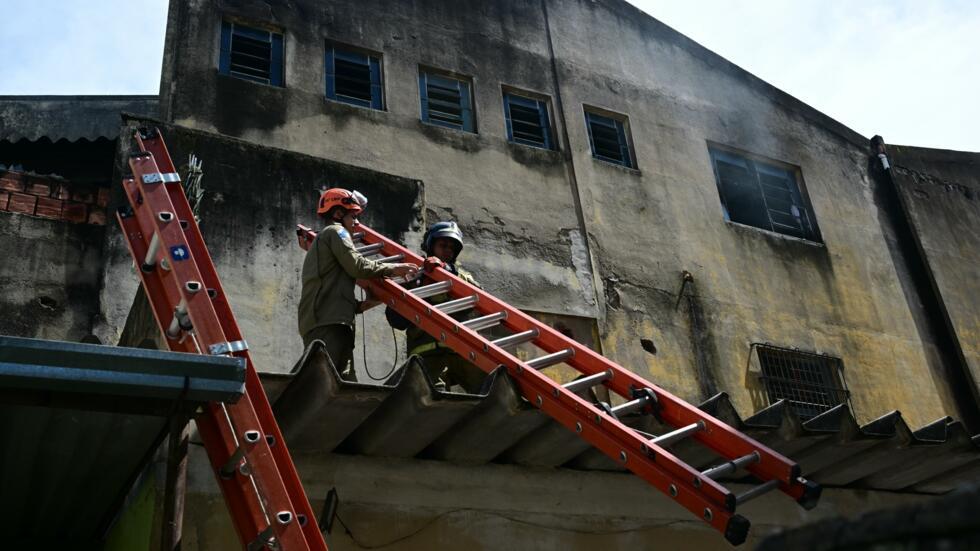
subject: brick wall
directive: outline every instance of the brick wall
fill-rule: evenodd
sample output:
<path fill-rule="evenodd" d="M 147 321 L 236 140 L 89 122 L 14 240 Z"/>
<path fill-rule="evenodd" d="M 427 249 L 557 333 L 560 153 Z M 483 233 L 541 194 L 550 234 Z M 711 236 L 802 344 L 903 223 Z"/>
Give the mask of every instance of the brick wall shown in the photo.
<path fill-rule="evenodd" d="M 0 212 L 17 213 L 81 224 L 105 225 L 109 188 L 103 187 L 74 185 L 61 178 L 42 176 L 14 171 L 0 172 Z"/>

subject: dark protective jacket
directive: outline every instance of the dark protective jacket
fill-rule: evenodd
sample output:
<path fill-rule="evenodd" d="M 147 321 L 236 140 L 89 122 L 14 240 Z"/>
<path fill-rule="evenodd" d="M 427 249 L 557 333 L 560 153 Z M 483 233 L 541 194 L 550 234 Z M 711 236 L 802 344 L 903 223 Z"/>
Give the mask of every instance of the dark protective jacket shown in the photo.
<path fill-rule="evenodd" d="M 390 265 L 367 259 L 355 250 L 351 237 L 340 223 L 332 223 L 319 232 L 307 252 L 302 269 L 302 289 L 298 312 L 299 333 L 303 336 L 316 327 L 333 324 L 344 324 L 352 327 L 357 304 L 354 294 L 355 280 L 375 278 L 390 275 L 391 269 Z"/>
<path fill-rule="evenodd" d="M 409 355 L 416 354 L 435 349 L 436 339 L 416 326 L 389 306 L 385 312 L 389 325 L 396 329 L 406 331 L 407 349 Z M 471 274 L 452 263 L 445 263 L 445 268 L 468 283 L 475 286 L 480 287 Z M 432 304 L 438 304 L 449 300 L 449 293 L 442 293 L 425 299 Z M 419 278 L 410 284 L 412 288 L 423 285 L 423 278 Z M 463 312 L 451 316 L 461 320 L 467 313 Z"/>

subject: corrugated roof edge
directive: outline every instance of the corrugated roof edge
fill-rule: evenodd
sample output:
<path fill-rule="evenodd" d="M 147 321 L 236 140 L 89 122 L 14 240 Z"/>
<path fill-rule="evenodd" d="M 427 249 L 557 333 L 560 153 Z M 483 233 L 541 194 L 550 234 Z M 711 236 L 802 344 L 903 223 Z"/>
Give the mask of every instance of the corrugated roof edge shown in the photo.
<path fill-rule="evenodd" d="M 66 95 L 62 96 L 48 95 L 29 95 L 23 96 L 7 95 L 0 97 L 0 140 L 15 142 L 24 139 L 31 141 L 47 138 L 54 142 L 64 139 L 74 142 L 84 138 L 93 141 L 99 138 L 117 139 L 121 124 L 121 114 L 125 112 L 151 116 L 159 114 L 159 95 Z"/>
<path fill-rule="evenodd" d="M 290 375 L 263 376 L 271 394 L 282 395 L 274 408 L 290 446 L 306 452 L 327 453 L 331 452 L 392 457 L 417 457 L 466 463 L 504 462 L 535 466 L 566 467 L 590 470 L 618 470 L 622 469 L 537 410 L 520 396 L 512 379 L 496 371 L 481 396 L 436 390 L 418 359 L 411 359 L 382 386 L 343 381 L 319 342 L 312 343 Z M 806 476 L 826 486 L 924 493 L 945 493 L 980 474 L 980 436 L 971 437 L 961 423 L 945 417 L 916 430 L 911 429 L 896 410 L 860 426 L 847 405 L 841 405 L 811 419 L 801 420 L 785 402 L 778 402 L 742 420 L 726 393 L 721 393 L 699 405 L 701 409 L 798 462 Z M 688 439 L 672 447 L 673 452 L 696 468 L 707 468 L 720 460 L 710 451 Z M 650 415 L 623 419 L 628 425 L 652 433 L 666 431 Z"/>

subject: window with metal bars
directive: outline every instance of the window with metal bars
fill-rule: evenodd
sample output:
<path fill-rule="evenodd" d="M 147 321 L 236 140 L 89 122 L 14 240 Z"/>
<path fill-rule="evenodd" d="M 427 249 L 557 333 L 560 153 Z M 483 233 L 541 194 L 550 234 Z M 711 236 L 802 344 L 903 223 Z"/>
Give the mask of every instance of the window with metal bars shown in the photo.
<path fill-rule="evenodd" d="M 283 86 L 283 34 L 250 27 L 223 20 L 222 27 L 219 67 L 220 73 L 276 86 Z"/>
<path fill-rule="evenodd" d="M 726 150 L 710 147 L 709 149 L 726 218 L 731 221 L 791 236 L 814 241 L 820 240 L 812 212 L 804 198 L 797 175 L 797 170 L 758 160 Z"/>
<path fill-rule="evenodd" d="M 553 149 L 549 115 L 546 101 L 531 98 L 504 92 L 504 105 L 508 140 L 521 144 L 546 149 Z"/>
<path fill-rule="evenodd" d="M 473 104 L 470 81 L 422 70 L 419 75 L 419 83 L 421 103 L 421 117 L 423 122 L 469 132 L 475 132 L 475 122 L 473 112 Z"/>
<path fill-rule="evenodd" d="M 627 125 L 625 117 L 617 117 L 604 115 L 585 109 L 586 120 L 593 158 L 631 168 L 635 168 L 628 135 Z"/>
<path fill-rule="evenodd" d="M 326 84 L 326 96 L 333 100 L 375 109 L 383 109 L 381 65 L 380 57 L 347 49 L 341 46 L 328 44 L 326 48 L 325 64 Z"/>
<path fill-rule="evenodd" d="M 838 358 L 820 354 L 766 345 L 755 345 L 762 374 L 761 379 L 764 383 L 770 404 L 786 399 L 795 412 L 805 421 L 849 400 L 849 394 L 844 379 L 842 360 Z"/>

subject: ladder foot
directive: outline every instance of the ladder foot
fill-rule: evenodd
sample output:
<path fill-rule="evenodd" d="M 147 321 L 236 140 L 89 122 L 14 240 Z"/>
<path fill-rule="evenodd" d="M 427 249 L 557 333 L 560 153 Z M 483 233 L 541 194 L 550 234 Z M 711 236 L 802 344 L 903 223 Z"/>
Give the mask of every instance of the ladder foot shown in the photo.
<path fill-rule="evenodd" d="M 736 514 L 730 517 L 725 530 L 724 536 L 727 541 L 734 546 L 742 544 L 746 539 L 750 526 L 750 522 L 743 516 Z"/>
<path fill-rule="evenodd" d="M 817 483 L 803 479 L 799 479 L 804 488 L 804 494 L 796 501 L 806 510 L 811 510 L 817 505 L 822 492 L 822 487 Z"/>

